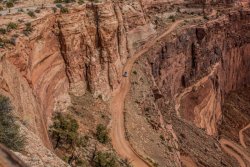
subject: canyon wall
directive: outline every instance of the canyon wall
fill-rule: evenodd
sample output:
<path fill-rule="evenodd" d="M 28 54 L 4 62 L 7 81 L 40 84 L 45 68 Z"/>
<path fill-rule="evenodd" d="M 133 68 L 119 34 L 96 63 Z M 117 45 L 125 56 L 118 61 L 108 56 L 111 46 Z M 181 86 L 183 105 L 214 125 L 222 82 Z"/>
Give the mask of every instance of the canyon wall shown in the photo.
<path fill-rule="evenodd" d="M 141 154 L 145 154 L 149 156 L 162 166 L 178 166 L 175 162 L 183 165 L 200 166 L 238 166 L 237 161 L 225 153 L 220 146 L 219 139 L 225 137 L 220 135 L 220 125 L 222 121 L 222 106 L 226 95 L 233 90 L 244 87 L 249 83 L 250 56 L 249 54 L 250 40 L 249 28 L 250 22 L 249 17 L 250 11 L 239 11 L 235 12 L 230 12 L 225 16 L 193 26 L 189 24 L 181 26 L 164 38 L 156 42 L 154 46 L 144 55 L 139 58 L 135 63 L 131 75 L 131 88 L 125 103 L 126 119 L 127 136 L 132 144 Z M 171 127 L 177 139 L 169 136 L 171 136 L 164 127 Z M 226 127 L 230 130 L 230 125 Z M 160 154 L 166 150 L 165 154 Z M 159 145 L 159 147 L 153 145 Z"/>
<path fill-rule="evenodd" d="M 250 37 L 249 30 L 249 11 L 237 12 L 230 13 L 228 17 L 224 17 L 218 20 L 208 22 L 204 25 L 187 29 L 178 36 L 169 42 L 162 42 L 151 51 L 148 55 L 148 61 L 151 66 L 153 75 L 159 89 L 163 95 L 173 98 L 177 115 L 187 120 L 192 122 L 197 126 L 206 130 L 209 135 L 213 135 L 217 133 L 217 125 L 221 117 L 221 107 L 223 100 L 225 94 L 242 86 L 249 83 L 249 74 L 250 64 L 249 50 L 250 46 L 249 41 Z"/>
<path fill-rule="evenodd" d="M 14 44 L 4 48 L 0 48 L 1 56 L 1 92 L 10 97 L 20 120 L 25 123 L 26 127 L 39 136 L 48 148 L 51 147 L 47 132 L 48 125 L 51 124 L 50 119 L 54 111 L 66 111 L 71 102 L 70 95 L 81 96 L 88 90 L 92 93 L 94 98 L 100 97 L 105 101 L 109 100 L 113 91 L 118 87 L 121 79 L 123 66 L 129 57 L 151 36 L 156 33 L 152 24 L 146 18 L 140 1 L 131 1 L 126 1 L 114 2 L 110 1 L 103 3 L 87 3 L 77 7 L 71 8 L 69 13 L 65 14 L 53 13 L 48 13 L 42 17 L 38 18 L 31 22 L 32 33 L 26 35 L 22 32 L 26 29 L 25 24 L 20 23 L 18 30 L 11 32 L 12 35 L 18 34 L 14 39 Z"/>
<path fill-rule="evenodd" d="M 140 1 L 126 1 L 122 2 L 118 2 L 115 4 L 111 2 L 92 4 L 85 5 L 83 9 L 80 9 L 67 15 L 61 15 L 57 21 L 59 29 L 59 37 L 61 52 L 67 66 L 66 70 L 69 80 L 71 93 L 78 95 L 85 94 L 83 93 L 87 90 L 91 91 L 95 98 L 99 96 L 104 100 L 108 100 L 113 90 L 117 88 L 121 79 L 121 70 L 128 57 L 131 56 L 139 45 L 155 32 L 151 24 L 146 21 Z"/>
<path fill-rule="evenodd" d="M 41 139 L 46 146 L 51 149 L 51 145 L 48 136 L 47 131 L 51 116 L 56 111 L 66 111 L 71 102 L 70 95 L 80 96 L 89 90 L 95 98 L 100 97 L 105 101 L 109 100 L 113 91 L 119 87 L 123 66 L 131 56 L 139 50 L 142 45 L 157 34 L 155 26 L 148 18 L 156 4 L 166 4 L 174 2 L 161 0 L 152 2 L 148 0 L 141 1 L 127 0 L 127 1 L 96 3 L 88 3 L 73 9 L 67 14 L 50 13 L 43 17 L 32 22 L 33 31 L 28 37 L 20 33 L 16 40 L 15 46 L 0 49 L 1 54 L 0 67 L 0 89 L 1 93 L 11 98 L 17 115 L 25 126 Z M 177 115 L 187 121 L 194 123 L 197 127 L 205 129 L 208 135 L 217 135 L 217 125 L 221 117 L 221 106 L 225 94 L 244 85 L 249 83 L 250 55 L 250 33 L 250 11 L 245 11 L 231 12 L 228 16 L 224 16 L 219 19 L 195 26 L 183 29 L 175 35 L 171 35 L 171 41 L 167 38 L 162 40 L 149 50 L 147 58 L 158 93 L 173 100 L 175 104 Z M 25 28 L 21 27 L 20 32 Z"/>

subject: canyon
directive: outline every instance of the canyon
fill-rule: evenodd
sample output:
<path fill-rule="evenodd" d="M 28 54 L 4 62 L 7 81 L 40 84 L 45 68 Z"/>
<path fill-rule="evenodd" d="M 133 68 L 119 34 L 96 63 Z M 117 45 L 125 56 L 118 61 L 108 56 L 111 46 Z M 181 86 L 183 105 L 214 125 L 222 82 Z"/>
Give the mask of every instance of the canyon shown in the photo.
<path fill-rule="evenodd" d="M 199 0 L 195 1 L 149 0 L 105 0 L 97 2 L 91 2 L 62 4 L 70 11 L 65 13 L 51 10 L 57 5 L 49 4 L 32 18 L 25 13 L 11 13 L 0 17 L 0 27 L 4 27 L 11 22 L 17 23 L 19 27 L 4 34 L 0 34 L 0 90 L 0 94 L 10 98 L 22 133 L 27 137 L 27 143 L 24 152 L 7 151 L 5 147 L 0 146 L 0 166 L 56 166 L 69 166 L 63 159 L 64 153 L 54 149 L 49 130 L 53 122 L 53 114 L 57 112 L 66 113 L 71 113 L 79 123 L 79 132 L 89 137 L 89 143 L 81 154 L 87 162 L 86 166 L 94 166 L 93 157 L 97 150 L 110 152 L 116 156 L 121 167 L 130 165 L 135 167 L 154 166 L 164 167 L 169 166 L 219 166 L 237 166 L 246 167 L 250 166 L 250 154 L 249 149 L 250 141 L 249 124 L 250 98 L 248 94 L 250 86 L 250 9 L 248 1 L 207 1 Z M 105 125 L 108 129 L 111 142 L 105 145 L 97 142 L 95 128 L 100 123 Z M 27 23 L 31 24 L 32 31 L 27 35 Z M 125 71 L 129 76 L 124 75 Z"/>

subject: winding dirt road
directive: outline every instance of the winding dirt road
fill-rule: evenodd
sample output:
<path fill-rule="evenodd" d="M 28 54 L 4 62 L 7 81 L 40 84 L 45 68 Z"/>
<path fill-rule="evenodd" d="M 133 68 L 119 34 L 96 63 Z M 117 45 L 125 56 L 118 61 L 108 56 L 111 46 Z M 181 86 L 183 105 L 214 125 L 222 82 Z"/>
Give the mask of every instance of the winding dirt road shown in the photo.
<path fill-rule="evenodd" d="M 123 111 L 124 107 L 125 98 L 130 88 L 130 77 L 123 77 L 121 81 L 121 85 L 119 89 L 115 92 L 113 97 L 111 101 L 110 108 L 112 116 L 111 129 L 111 133 L 112 143 L 114 148 L 120 156 L 131 161 L 132 165 L 135 167 L 149 167 L 150 165 L 146 160 L 134 150 L 130 144 L 126 139 L 125 134 L 124 115 Z M 148 41 L 142 48 L 139 52 L 136 53 L 129 59 L 124 67 L 123 72 L 127 71 L 129 75 L 131 72 L 132 67 L 135 61 L 142 55 L 146 52 L 158 41 L 173 31 L 183 20 L 178 20 L 180 21 L 177 21 L 168 28 L 168 30 L 156 38 Z"/>
<path fill-rule="evenodd" d="M 248 125 L 239 131 L 239 136 L 241 145 L 245 148 L 247 148 L 247 147 L 244 141 L 244 136 L 243 132 L 248 129 L 250 128 L 250 122 Z"/>
<path fill-rule="evenodd" d="M 244 141 L 244 137 L 243 132 L 249 128 L 250 128 L 250 124 L 248 124 L 248 125 L 239 131 L 239 135 L 241 146 L 231 141 L 224 139 L 220 139 L 220 141 L 219 141 L 224 151 L 235 158 L 239 163 L 241 167 L 249 167 L 250 161 L 250 154 L 247 150 L 246 151 L 247 147 Z"/>

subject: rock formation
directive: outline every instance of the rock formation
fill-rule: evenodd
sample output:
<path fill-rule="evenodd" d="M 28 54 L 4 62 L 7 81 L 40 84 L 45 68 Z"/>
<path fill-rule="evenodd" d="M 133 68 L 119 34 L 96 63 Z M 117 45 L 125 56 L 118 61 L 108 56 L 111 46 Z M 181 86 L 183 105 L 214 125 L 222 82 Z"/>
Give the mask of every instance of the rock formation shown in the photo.
<path fill-rule="evenodd" d="M 49 12 L 31 21 L 32 31 L 29 35 L 22 34 L 26 27 L 23 23 L 10 35 L 15 37 L 15 44 L 0 48 L 0 93 L 10 97 L 19 121 L 23 125 L 24 133 L 29 134 L 29 139 L 38 141 L 35 146 L 30 142 L 29 152 L 36 155 L 38 164 L 55 163 L 48 158 L 54 158 L 56 166 L 66 165 L 54 155 L 48 133 L 48 128 L 51 123 L 52 114 L 57 111 L 66 112 L 71 104 L 71 96 L 81 97 L 87 92 L 91 93 L 94 98 L 100 98 L 107 104 L 112 97 L 113 93 L 119 89 L 123 80 L 122 74 L 125 64 L 141 51 L 144 59 L 139 59 L 140 70 L 144 71 L 148 85 L 142 89 L 149 92 L 146 102 L 136 102 L 141 107 L 148 111 L 146 118 L 142 116 L 140 121 L 146 124 L 143 120 L 147 119 L 154 128 L 149 131 L 158 135 L 158 129 L 166 136 L 173 136 L 168 142 L 176 146 L 173 154 L 167 154 L 169 161 L 175 160 L 174 166 L 181 165 L 181 156 L 185 162 L 193 158 L 197 165 L 205 166 L 210 163 L 216 166 L 221 165 L 219 161 L 210 162 L 201 158 L 205 151 L 197 150 L 201 152 L 198 157 L 192 150 L 187 151 L 179 150 L 178 143 L 181 149 L 190 149 L 194 145 L 183 146 L 185 142 L 191 140 L 180 131 L 182 125 L 185 132 L 192 128 L 191 136 L 197 133 L 201 134 L 201 138 L 209 142 L 207 147 L 211 148 L 216 142 L 214 138 L 218 137 L 218 126 L 221 122 L 223 113 L 222 107 L 226 95 L 232 91 L 248 85 L 250 81 L 250 10 L 242 7 L 235 0 L 215 1 L 200 0 L 196 1 L 150 0 L 124 0 L 114 1 L 109 0 L 98 3 L 87 2 L 78 6 L 70 6 L 70 13 Z M 235 162 L 231 160 L 220 150 L 215 149 L 222 160 L 224 164 L 233 166 Z M 31 156 L 15 153 L 31 166 L 35 165 Z M 177 26 L 165 36 L 161 36 L 174 22 Z M 0 26 L 13 16 L 6 16 Z M 153 39 L 157 39 L 153 45 L 147 46 Z M 174 120 L 168 121 L 166 117 L 170 117 Z M 146 155 L 149 147 L 143 151 Z M 136 96 L 131 91 L 129 96 Z M 146 105 L 152 105 L 153 110 Z M 38 148 L 33 151 L 32 146 Z M 151 113 L 151 119 L 147 118 Z M 165 159 L 158 156 L 157 159 Z M 213 153 L 208 151 L 209 156 Z M 145 98 L 144 93 L 141 97 Z M 168 122 L 166 126 L 164 122 Z"/>

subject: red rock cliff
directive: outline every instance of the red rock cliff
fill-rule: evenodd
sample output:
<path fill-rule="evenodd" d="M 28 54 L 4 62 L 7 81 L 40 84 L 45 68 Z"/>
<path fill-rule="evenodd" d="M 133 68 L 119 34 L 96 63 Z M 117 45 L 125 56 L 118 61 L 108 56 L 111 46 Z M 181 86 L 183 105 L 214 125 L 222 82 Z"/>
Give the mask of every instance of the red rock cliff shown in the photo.
<path fill-rule="evenodd" d="M 250 46 L 249 41 L 249 11 L 232 13 L 227 17 L 215 21 L 211 21 L 204 25 L 188 29 L 180 35 L 170 42 L 162 43 L 153 51 L 149 53 L 149 62 L 152 68 L 152 73 L 158 86 L 162 93 L 173 98 L 175 102 L 175 108 L 179 116 L 194 123 L 198 127 L 206 129 L 207 133 L 212 135 L 217 133 L 217 124 L 220 120 L 221 116 L 221 106 L 225 94 L 232 90 L 234 90 L 245 84 L 249 83 L 250 58 L 249 53 Z"/>

